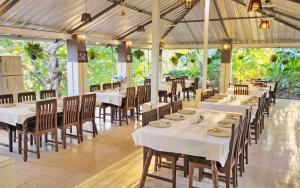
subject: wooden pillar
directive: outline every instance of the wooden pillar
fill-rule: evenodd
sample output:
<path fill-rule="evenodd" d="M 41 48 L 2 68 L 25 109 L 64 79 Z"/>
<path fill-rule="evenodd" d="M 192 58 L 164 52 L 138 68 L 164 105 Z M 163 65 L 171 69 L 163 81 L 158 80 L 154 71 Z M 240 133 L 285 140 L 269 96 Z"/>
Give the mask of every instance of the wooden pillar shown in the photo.
<path fill-rule="evenodd" d="M 230 48 L 223 48 L 222 51 L 221 67 L 220 84 L 220 92 L 222 93 L 226 93 L 229 86 L 230 81 L 231 77 L 231 61 L 232 49 Z"/>
<path fill-rule="evenodd" d="M 88 90 L 88 83 L 87 64 L 88 60 L 87 58 L 86 43 L 86 39 L 84 35 L 73 35 L 72 38 L 67 40 L 67 52 L 68 56 L 67 63 L 67 86 L 68 96 L 80 95 L 85 94 Z"/>
<path fill-rule="evenodd" d="M 160 33 L 160 0 L 152 0 L 152 62 L 151 81 L 151 103 L 154 105 L 158 104 L 158 98 L 159 78 L 159 53 Z"/>
<path fill-rule="evenodd" d="M 127 87 L 131 87 L 133 85 L 132 82 L 132 61 L 131 46 L 131 42 L 122 41 L 120 45 L 118 47 L 118 65 L 117 63 L 118 76 L 123 76 L 121 77 L 126 78 L 126 85 Z"/>
<path fill-rule="evenodd" d="M 202 89 L 206 89 L 207 76 L 207 72 L 208 54 L 208 38 L 209 20 L 209 16 L 210 4 L 210 0 L 205 0 L 205 11 L 204 28 L 204 34 L 203 53 L 203 57 L 202 74 Z"/>

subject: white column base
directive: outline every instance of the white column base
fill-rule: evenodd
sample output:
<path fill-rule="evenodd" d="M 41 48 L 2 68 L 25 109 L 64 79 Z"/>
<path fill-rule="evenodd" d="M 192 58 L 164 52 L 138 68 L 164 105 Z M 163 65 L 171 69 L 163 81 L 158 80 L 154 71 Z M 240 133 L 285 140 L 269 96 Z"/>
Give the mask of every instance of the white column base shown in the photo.
<path fill-rule="evenodd" d="M 231 64 L 229 63 L 221 63 L 220 81 L 220 93 L 226 93 L 229 86 L 231 74 Z"/>
<path fill-rule="evenodd" d="M 69 62 L 67 62 L 67 90 L 68 96 L 81 95 L 86 94 L 84 93 L 88 92 L 88 80 L 87 67 L 87 63 Z"/>

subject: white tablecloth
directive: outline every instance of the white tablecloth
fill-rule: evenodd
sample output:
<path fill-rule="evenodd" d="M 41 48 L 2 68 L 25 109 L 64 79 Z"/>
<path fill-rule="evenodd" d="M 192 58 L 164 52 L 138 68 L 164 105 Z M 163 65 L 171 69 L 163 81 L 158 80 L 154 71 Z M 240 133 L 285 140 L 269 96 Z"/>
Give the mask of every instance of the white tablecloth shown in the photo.
<path fill-rule="evenodd" d="M 194 115 L 185 115 L 186 119 L 182 121 L 171 121 L 173 126 L 166 128 L 156 128 L 149 126 L 147 126 L 137 129 L 132 135 L 135 145 L 148 147 L 159 151 L 163 151 L 196 156 L 206 157 L 206 159 L 220 162 L 222 166 L 224 166 L 229 152 L 229 146 L 230 138 L 220 138 L 207 135 L 207 130 L 216 127 L 216 123 L 225 118 L 227 114 L 220 112 L 213 112 L 198 110 L 199 113 L 204 116 L 204 120 L 198 124 L 193 124 L 193 119 L 200 114 Z"/>
<path fill-rule="evenodd" d="M 268 84 L 267 87 L 255 87 L 250 84 L 248 84 L 249 86 L 249 95 L 256 96 L 260 97 L 261 96 L 266 92 L 266 97 L 269 97 L 269 93 L 270 87 L 271 85 L 271 90 L 274 90 L 274 84 Z M 234 89 L 235 88 L 232 87 L 228 88 L 227 93 L 228 94 L 229 94 L 233 95 L 234 93 Z"/>
<path fill-rule="evenodd" d="M 106 91 L 96 92 L 96 99 L 98 102 L 110 104 L 118 106 L 121 106 L 122 104 L 122 99 L 127 96 L 125 91 L 108 90 L 106 90 Z"/>

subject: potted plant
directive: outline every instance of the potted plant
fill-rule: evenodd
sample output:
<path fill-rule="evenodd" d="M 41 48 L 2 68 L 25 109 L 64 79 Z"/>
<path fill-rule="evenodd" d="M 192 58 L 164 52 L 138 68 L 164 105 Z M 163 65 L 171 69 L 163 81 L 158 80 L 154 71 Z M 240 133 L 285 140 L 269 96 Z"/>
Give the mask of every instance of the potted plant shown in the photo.
<path fill-rule="evenodd" d="M 281 61 L 283 65 L 287 65 L 289 63 L 289 59 L 285 58 L 283 59 L 281 60 L 283 61 Z"/>
<path fill-rule="evenodd" d="M 276 62 L 277 58 L 278 58 L 277 54 L 272 54 L 270 58 L 271 63 L 272 62 Z"/>
<path fill-rule="evenodd" d="M 95 48 L 89 48 L 88 55 L 88 57 L 92 60 L 94 60 L 97 55 L 97 52 Z"/>
<path fill-rule="evenodd" d="M 178 61 L 179 61 L 178 57 L 174 56 L 173 55 L 170 59 L 170 60 L 174 66 L 177 66 L 178 65 Z"/>
<path fill-rule="evenodd" d="M 139 49 L 137 51 L 136 49 L 133 53 L 134 56 L 138 59 L 139 59 L 145 55 L 144 53 L 145 52 Z"/>
<path fill-rule="evenodd" d="M 29 42 L 27 42 L 24 48 L 25 52 L 26 50 L 27 55 L 29 55 L 30 56 L 32 60 L 36 60 L 38 58 L 42 58 L 43 56 L 43 49 L 39 43 Z"/>

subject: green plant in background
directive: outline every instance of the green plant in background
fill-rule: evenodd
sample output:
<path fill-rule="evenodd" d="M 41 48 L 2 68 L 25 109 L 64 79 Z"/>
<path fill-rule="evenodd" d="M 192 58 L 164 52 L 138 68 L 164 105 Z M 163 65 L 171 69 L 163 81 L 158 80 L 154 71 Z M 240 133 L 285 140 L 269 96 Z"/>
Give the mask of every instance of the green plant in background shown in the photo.
<path fill-rule="evenodd" d="M 136 50 L 132 53 L 135 58 L 139 60 L 145 55 L 144 51 L 143 51 L 139 49 Z"/>
<path fill-rule="evenodd" d="M 28 56 L 30 56 L 32 60 L 36 60 L 38 58 L 42 59 L 44 56 L 44 50 L 40 44 L 36 42 L 27 42 L 24 48 L 24 49 Z"/>
<path fill-rule="evenodd" d="M 89 60 L 95 60 L 93 59 L 97 58 L 98 54 L 97 52 L 97 48 L 93 47 L 90 47 L 88 50 L 88 56 Z"/>

